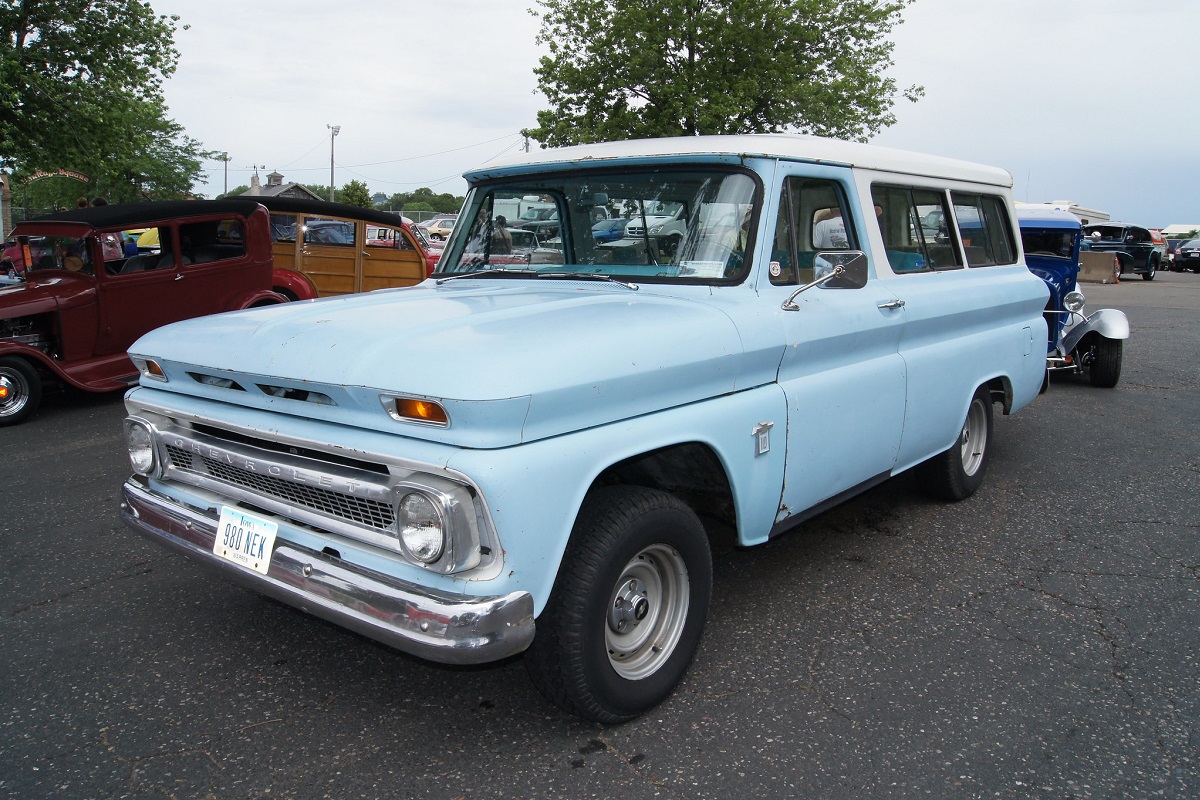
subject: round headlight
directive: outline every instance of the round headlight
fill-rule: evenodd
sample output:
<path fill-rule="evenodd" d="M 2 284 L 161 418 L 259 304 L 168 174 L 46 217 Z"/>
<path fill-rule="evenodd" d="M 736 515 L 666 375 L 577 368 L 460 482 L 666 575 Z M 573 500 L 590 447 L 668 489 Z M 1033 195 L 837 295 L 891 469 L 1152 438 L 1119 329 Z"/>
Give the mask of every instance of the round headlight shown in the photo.
<path fill-rule="evenodd" d="M 412 491 L 400 500 L 397 511 L 397 527 L 400 540 L 407 551 L 415 558 L 424 563 L 433 563 L 441 557 L 445 546 L 445 526 L 439 506 L 426 495 Z"/>
<path fill-rule="evenodd" d="M 1080 292 L 1076 290 L 1068 292 L 1064 299 L 1064 306 L 1066 310 L 1072 313 L 1078 313 L 1083 309 L 1085 302 L 1085 296 Z"/>
<path fill-rule="evenodd" d="M 139 475 L 148 476 L 155 470 L 155 456 L 152 432 L 148 426 L 140 421 L 127 420 L 125 425 L 128 453 L 132 469 Z"/>

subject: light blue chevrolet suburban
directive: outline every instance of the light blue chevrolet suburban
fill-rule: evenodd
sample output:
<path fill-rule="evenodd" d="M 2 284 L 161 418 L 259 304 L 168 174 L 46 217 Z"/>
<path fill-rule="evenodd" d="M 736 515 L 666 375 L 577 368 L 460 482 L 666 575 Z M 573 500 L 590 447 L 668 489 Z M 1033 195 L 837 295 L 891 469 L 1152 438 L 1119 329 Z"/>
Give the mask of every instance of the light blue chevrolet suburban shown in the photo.
<path fill-rule="evenodd" d="M 616 142 L 522 154 L 468 172 L 469 193 L 436 273 L 418 286 L 214 316 L 160 328 L 131 348 L 141 381 L 127 396 L 126 435 L 133 474 L 124 487 L 122 516 L 133 528 L 268 595 L 412 654 L 444 663 L 484 663 L 522 653 L 534 683 L 554 704 L 588 719 L 610 723 L 630 719 L 665 699 L 682 679 L 701 640 L 713 588 L 710 544 L 701 517 L 725 521 L 743 545 L 755 545 L 904 470 L 916 469 L 923 488 L 953 501 L 973 494 L 987 470 L 994 405 L 1009 414 L 1032 402 L 1045 382 L 1046 284 L 1025 269 L 1011 203 L 1011 177 L 1000 168 L 796 134 Z M 558 210 L 559 235 L 533 249 L 518 248 L 496 210 L 532 196 Z M 591 234 L 596 219 L 623 217 L 641 234 L 602 243 Z M 650 236 L 650 217 L 671 211 L 679 237 Z"/>

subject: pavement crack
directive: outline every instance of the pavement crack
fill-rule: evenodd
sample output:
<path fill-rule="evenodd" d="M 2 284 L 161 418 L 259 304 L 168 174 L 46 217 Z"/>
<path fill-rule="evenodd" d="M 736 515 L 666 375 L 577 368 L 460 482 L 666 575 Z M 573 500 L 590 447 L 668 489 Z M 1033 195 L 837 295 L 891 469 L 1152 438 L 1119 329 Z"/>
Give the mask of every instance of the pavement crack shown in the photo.
<path fill-rule="evenodd" d="M 148 574 L 153 571 L 152 560 L 138 562 L 137 569 L 131 570 L 122 570 L 100 579 L 81 584 L 59 593 L 52 597 L 40 600 L 9 612 L 8 616 L 12 618 L 28 612 L 54 604 L 78 594 L 84 593 L 99 587 Z"/>

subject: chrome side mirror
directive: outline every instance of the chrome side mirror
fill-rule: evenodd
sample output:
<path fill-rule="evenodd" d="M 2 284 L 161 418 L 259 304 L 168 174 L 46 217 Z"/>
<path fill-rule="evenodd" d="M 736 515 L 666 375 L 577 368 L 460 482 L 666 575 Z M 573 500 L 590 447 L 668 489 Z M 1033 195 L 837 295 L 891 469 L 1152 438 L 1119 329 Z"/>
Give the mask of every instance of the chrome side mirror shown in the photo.
<path fill-rule="evenodd" d="M 794 302 L 799 294 L 817 286 L 833 289 L 860 289 L 866 286 L 868 261 L 865 253 L 858 251 L 822 251 L 814 255 L 814 271 L 817 276 L 815 280 L 796 289 L 780 307 L 784 310 L 792 311 L 800 309 Z"/>

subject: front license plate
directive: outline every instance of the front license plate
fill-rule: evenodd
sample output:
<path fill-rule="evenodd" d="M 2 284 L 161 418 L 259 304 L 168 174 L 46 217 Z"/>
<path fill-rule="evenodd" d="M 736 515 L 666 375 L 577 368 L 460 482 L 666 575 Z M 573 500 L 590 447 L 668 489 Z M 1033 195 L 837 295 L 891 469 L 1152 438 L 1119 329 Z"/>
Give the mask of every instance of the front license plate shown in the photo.
<path fill-rule="evenodd" d="M 233 508 L 222 506 L 213 551 L 217 556 L 262 574 L 267 574 L 278 527 L 277 523 Z"/>

